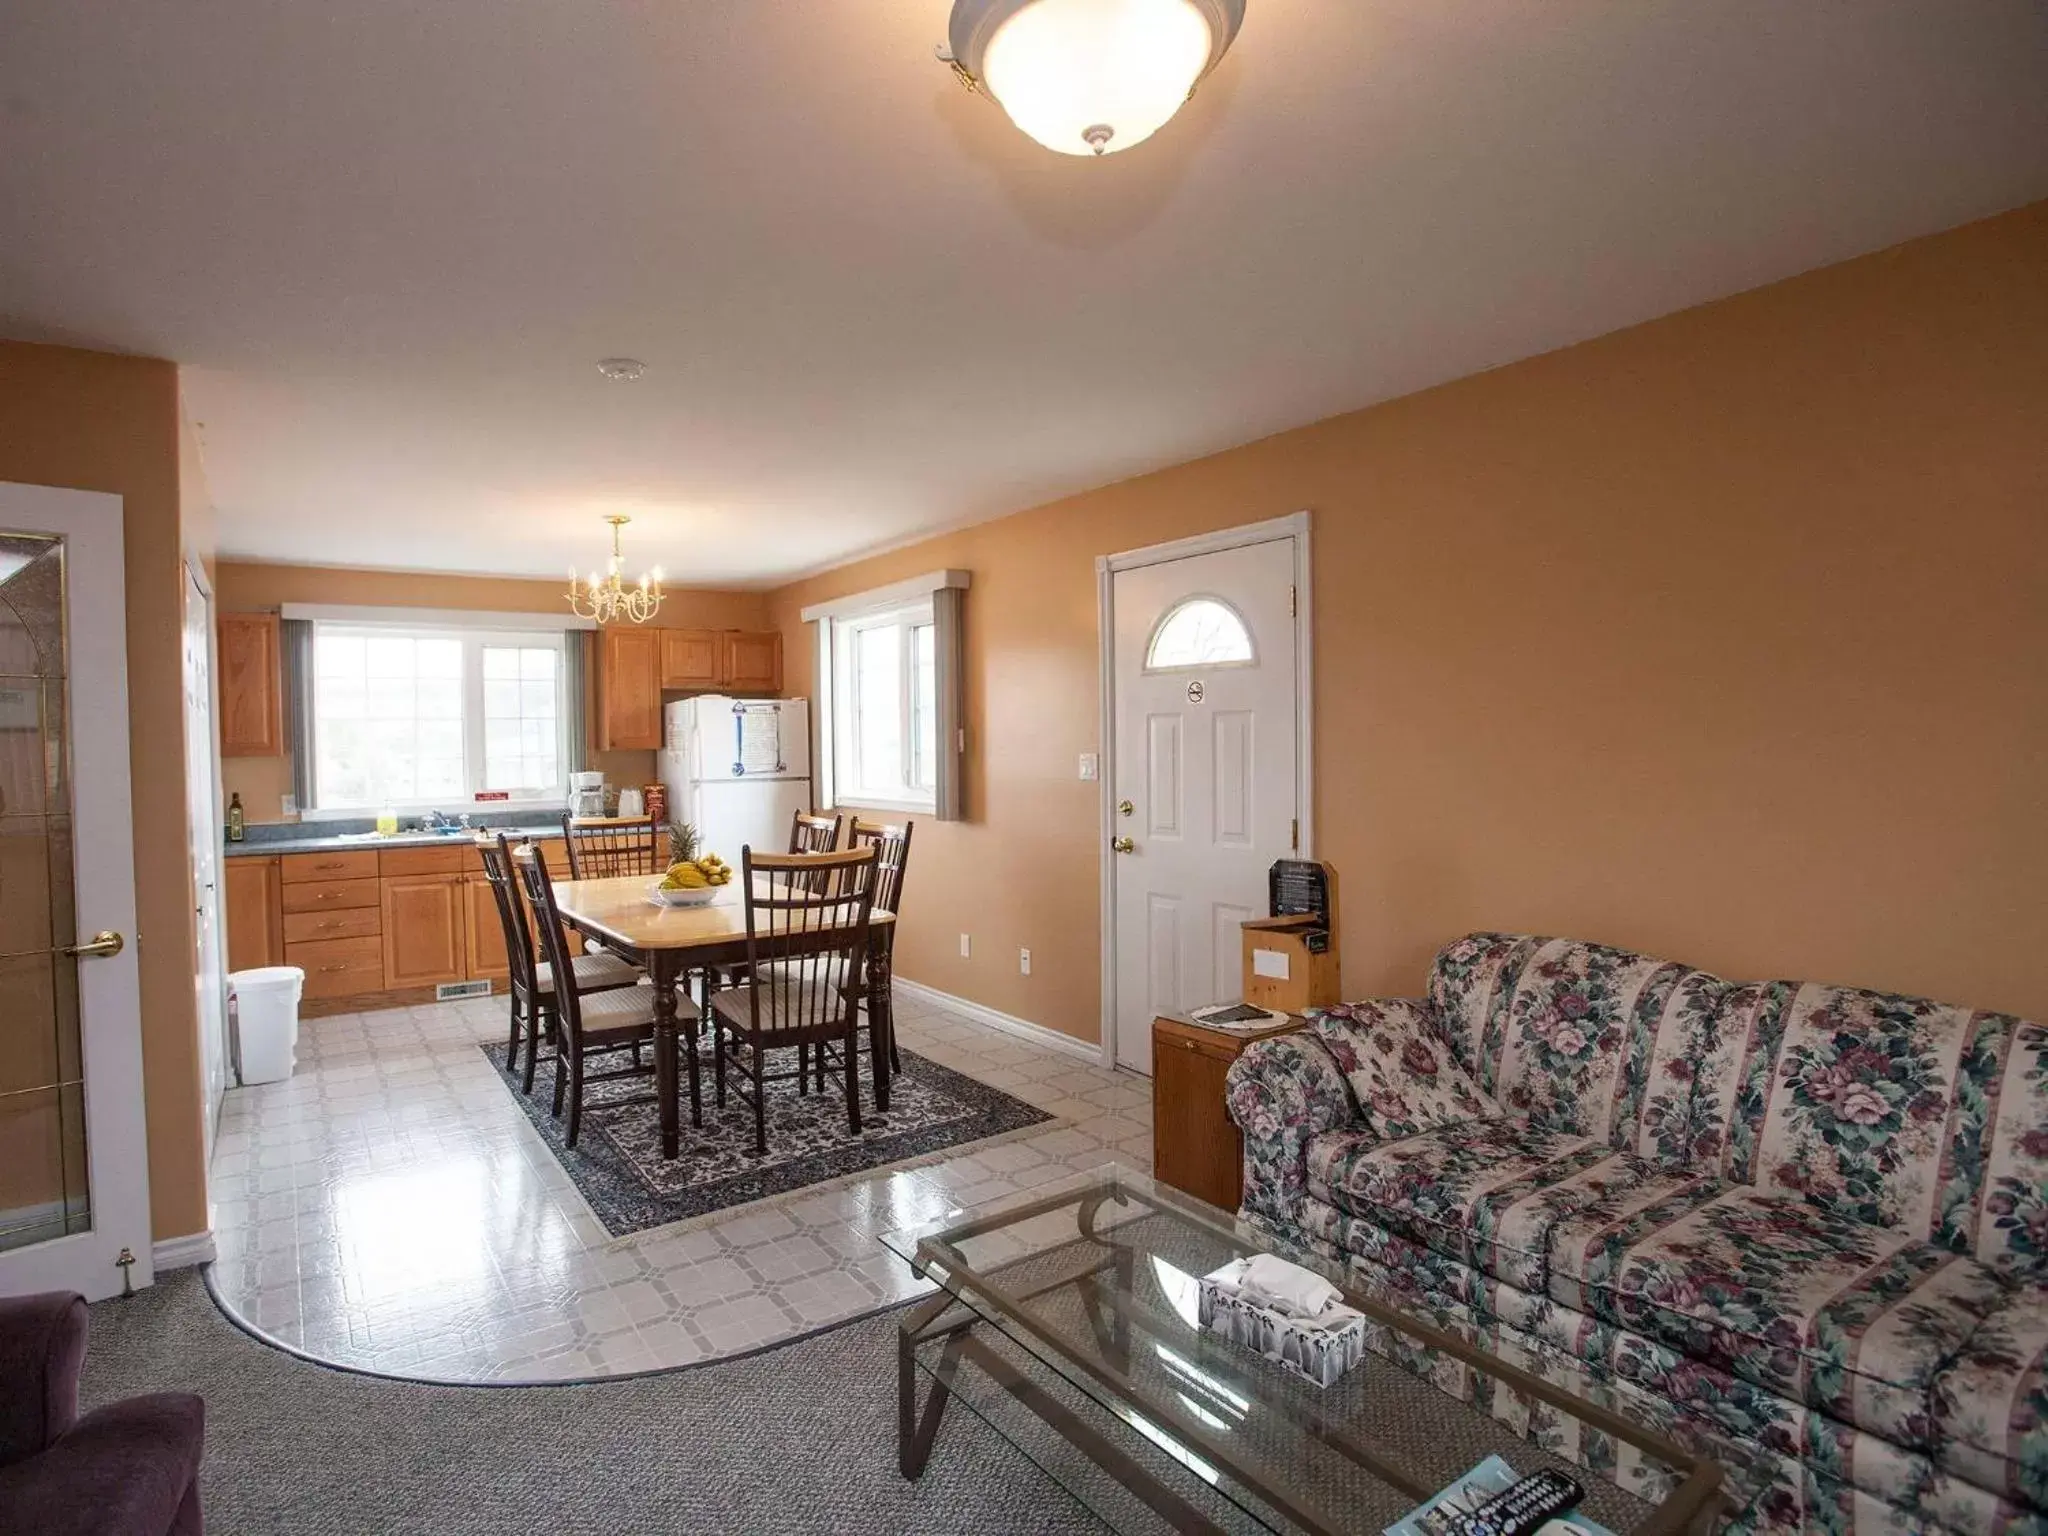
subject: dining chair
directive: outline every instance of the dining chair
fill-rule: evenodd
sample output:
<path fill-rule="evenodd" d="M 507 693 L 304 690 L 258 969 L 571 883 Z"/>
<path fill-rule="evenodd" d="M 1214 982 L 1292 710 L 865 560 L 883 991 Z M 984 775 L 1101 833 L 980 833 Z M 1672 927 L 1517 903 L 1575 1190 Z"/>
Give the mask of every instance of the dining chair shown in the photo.
<path fill-rule="evenodd" d="M 521 1092 L 531 1094 L 543 1034 L 553 1043 L 555 972 L 552 963 L 537 958 L 525 903 L 517 885 L 509 837 L 501 832 L 493 839 L 479 839 L 477 846 L 498 909 L 507 954 L 510 1007 L 507 1071 L 518 1070 L 522 1035 L 527 1045 Z M 571 957 L 575 988 L 583 993 L 635 987 L 643 976 L 640 969 L 608 953 L 593 952 Z"/>
<path fill-rule="evenodd" d="M 604 819 L 580 819 L 565 813 L 562 820 L 572 878 L 579 880 L 662 873 L 668 862 L 662 851 L 663 825 L 653 817 L 630 820 Z"/>
<path fill-rule="evenodd" d="M 794 813 L 788 852 L 793 855 L 827 853 L 836 851 L 845 817 L 841 816 L 824 816 L 799 810 Z"/>
<path fill-rule="evenodd" d="M 741 852 L 747 939 L 747 973 L 740 985 L 714 993 L 711 1002 L 716 1103 L 724 1105 L 728 1065 L 741 1076 L 755 1121 L 754 1156 L 766 1154 L 766 1098 L 768 1083 L 796 1079 L 801 1087 L 806 1066 L 801 1057 L 796 1073 L 770 1073 L 767 1063 L 772 1050 L 797 1046 L 809 1057 L 811 1049 L 837 1041 L 844 1077 L 849 1132 L 860 1133 L 858 1009 L 870 932 L 876 854 L 872 848 L 805 855 L 756 854 L 748 847 Z"/>
<path fill-rule="evenodd" d="M 900 1075 L 902 1071 L 893 1028 L 893 942 L 901 917 L 901 902 L 913 827 L 911 821 L 895 824 L 868 821 L 854 817 L 848 839 L 850 849 L 873 848 L 876 854 L 874 908 L 891 914 L 897 920 L 873 930 L 867 958 L 868 991 L 862 1002 L 870 1014 L 870 1029 L 883 1028 L 891 1075 Z"/>
<path fill-rule="evenodd" d="M 553 1009 L 556 1040 L 554 1114 L 561 1115 L 566 1091 L 568 1103 L 566 1145 L 573 1150 L 579 1138 L 585 1085 L 646 1075 L 654 1069 L 635 1064 L 597 1072 L 586 1070 L 586 1058 L 652 1041 L 655 1027 L 655 994 L 650 987 L 584 992 L 571 982 L 555 988 Z M 544 859 L 530 845 L 514 852 L 514 863 L 555 976 L 573 976 L 573 959 Z M 698 1049 L 699 1011 L 685 993 L 675 997 L 675 1021 L 686 1045 L 693 1125 L 702 1125 Z M 656 1101 L 656 1093 L 606 1101 L 605 1110 Z"/>

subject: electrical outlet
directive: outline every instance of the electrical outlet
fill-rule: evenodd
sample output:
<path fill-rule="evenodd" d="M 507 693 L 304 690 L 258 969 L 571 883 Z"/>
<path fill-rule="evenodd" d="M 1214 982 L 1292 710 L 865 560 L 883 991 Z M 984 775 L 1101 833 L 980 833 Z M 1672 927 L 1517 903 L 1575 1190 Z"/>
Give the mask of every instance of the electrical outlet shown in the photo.
<path fill-rule="evenodd" d="M 971 958 L 971 939 L 969 934 L 962 932 L 960 936 L 960 957 L 964 959 Z"/>
<path fill-rule="evenodd" d="M 1099 777 L 1099 764 L 1098 755 L 1093 753 L 1085 753 L 1079 755 L 1079 780 L 1087 782 L 1096 782 Z"/>
<path fill-rule="evenodd" d="M 298 807 L 295 795 L 291 794 L 286 794 L 281 797 L 281 813 L 287 816 L 292 816 L 298 814 Z"/>
<path fill-rule="evenodd" d="M 1020 948 L 1018 953 L 1020 974 L 1027 976 L 1031 974 L 1031 952 L 1029 948 Z"/>

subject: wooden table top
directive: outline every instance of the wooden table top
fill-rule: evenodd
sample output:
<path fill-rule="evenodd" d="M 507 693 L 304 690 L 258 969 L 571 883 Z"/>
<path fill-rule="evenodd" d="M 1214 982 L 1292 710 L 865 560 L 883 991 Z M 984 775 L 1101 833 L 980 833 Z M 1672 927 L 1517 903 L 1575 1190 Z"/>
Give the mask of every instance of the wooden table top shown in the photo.
<path fill-rule="evenodd" d="M 634 950 L 720 948 L 746 940 L 746 914 L 742 894 L 736 882 L 720 888 L 710 904 L 692 907 L 659 906 L 647 899 L 660 878 L 654 874 L 555 882 L 554 897 L 562 918 L 584 931 Z M 894 924 L 894 914 L 878 908 L 873 911 L 870 922 L 876 926 Z"/>

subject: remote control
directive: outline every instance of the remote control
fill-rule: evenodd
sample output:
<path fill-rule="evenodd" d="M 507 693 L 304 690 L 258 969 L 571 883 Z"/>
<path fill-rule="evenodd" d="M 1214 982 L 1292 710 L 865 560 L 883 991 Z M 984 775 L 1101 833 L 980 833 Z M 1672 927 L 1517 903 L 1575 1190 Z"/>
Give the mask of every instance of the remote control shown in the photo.
<path fill-rule="evenodd" d="M 1584 1489 L 1575 1480 L 1555 1470 L 1545 1470 L 1521 1479 L 1452 1527 L 1452 1536 L 1530 1536 L 1547 1521 L 1568 1512 L 1584 1499 Z"/>

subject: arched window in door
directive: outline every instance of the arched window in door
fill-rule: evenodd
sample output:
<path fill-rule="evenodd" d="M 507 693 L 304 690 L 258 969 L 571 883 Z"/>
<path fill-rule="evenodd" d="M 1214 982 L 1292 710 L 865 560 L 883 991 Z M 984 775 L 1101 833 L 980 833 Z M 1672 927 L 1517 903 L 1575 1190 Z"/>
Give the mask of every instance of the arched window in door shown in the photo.
<path fill-rule="evenodd" d="M 1147 671 L 1252 663 L 1255 658 L 1251 633 L 1239 614 L 1224 601 L 1207 595 L 1187 598 L 1170 609 L 1155 627 L 1146 654 Z"/>

